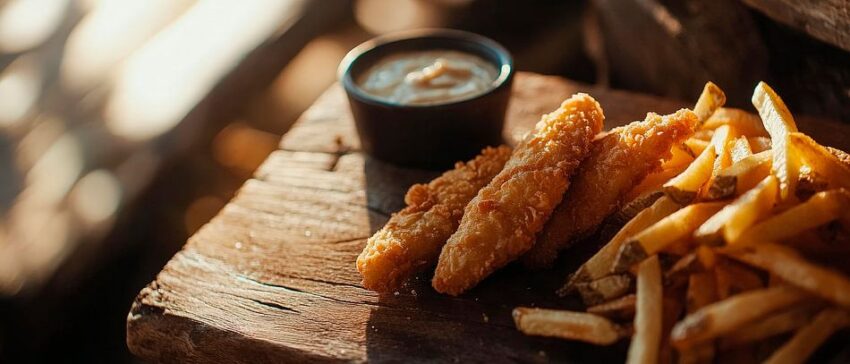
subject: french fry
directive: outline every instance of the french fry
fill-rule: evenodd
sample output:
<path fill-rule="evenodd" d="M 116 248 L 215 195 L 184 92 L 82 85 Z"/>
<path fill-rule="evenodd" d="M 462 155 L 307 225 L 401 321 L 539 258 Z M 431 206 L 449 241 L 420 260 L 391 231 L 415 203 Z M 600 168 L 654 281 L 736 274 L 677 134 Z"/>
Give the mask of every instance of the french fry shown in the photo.
<path fill-rule="evenodd" d="M 749 291 L 706 306 L 687 316 L 673 328 L 671 338 L 673 345 L 679 348 L 684 348 L 710 340 L 738 329 L 749 323 L 778 311 L 797 304 L 809 297 L 805 292 L 789 286 L 778 286 L 759 290 Z"/>
<path fill-rule="evenodd" d="M 745 136 L 740 136 L 732 142 L 732 147 L 730 152 L 732 161 L 733 164 L 738 162 L 747 157 L 753 155 L 749 142 Z"/>
<path fill-rule="evenodd" d="M 748 137 L 748 141 L 751 149 L 754 153 L 758 153 L 767 150 L 771 150 L 771 139 L 768 137 Z"/>
<path fill-rule="evenodd" d="M 670 287 L 662 285 L 663 289 L 662 300 L 662 310 L 661 343 L 659 348 L 658 363 L 671 363 L 673 356 L 673 350 L 670 344 L 669 335 L 672 328 L 678 321 L 684 310 L 684 287 Z M 662 262 L 661 266 L 664 270 L 664 265 Z M 661 256 L 659 256 L 659 261 L 662 261 Z"/>
<path fill-rule="evenodd" d="M 726 206 L 719 212 L 710 218 L 695 231 L 694 236 L 700 244 L 721 245 L 723 240 L 728 241 L 734 241 L 748 228 L 768 213 L 775 203 L 777 192 L 777 178 L 771 174 L 755 187 L 742 195 L 732 203 Z"/>
<path fill-rule="evenodd" d="M 712 180 L 705 197 L 709 200 L 725 199 L 748 190 L 752 188 L 756 185 L 770 173 L 772 158 L 769 150 L 748 156 L 728 167 L 720 171 Z"/>
<path fill-rule="evenodd" d="M 697 257 L 701 264 L 706 269 L 712 269 L 716 266 L 718 259 L 717 255 L 714 249 L 704 245 L 697 246 L 696 253 Z"/>
<path fill-rule="evenodd" d="M 695 138 L 692 137 L 686 140 L 684 144 L 689 148 L 693 155 L 697 156 L 701 154 L 709 145 L 709 141 Z"/>
<path fill-rule="evenodd" d="M 675 262 L 664 274 L 664 282 L 665 286 L 679 286 L 685 283 L 687 283 L 690 275 L 705 270 L 694 251 L 689 253 L 684 255 Z"/>
<path fill-rule="evenodd" d="M 755 272 L 749 268 L 732 261 L 721 259 L 714 269 L 717 289 L 717 296 L 721 299 L 725 299 L 731 296 L 747 291 L 762 288 L 764 288 L 764 283 L 761 277 Z"/>
<path fill-rule="evenodd" d="M 733 127 L 743 135 L 750 137 L 767 137 L 768 133 L 765 129 L 759 116 L 740 109 L 723 107 L 719 109 L 701 126 L 706 129 L 715 129 L 722 125 L 729 125 Z"/>
<path fill-rule="evenodd" d="M 624 201 L 631 201 L 642 195 L 649 193 L 653 191 L 662 189 L 662 186 L 670 180 L 683 172 L 689 165 L 686 165 L 681 165 L 673 166 L 667 168 L 663 165 L 660 171 L 650 174 L 646 177 L 625 196 Z"/>
<path fill-rule="evenodd" d="M 799 163 L 789 148 L 789 134 L 797 131 L 796 123 L 788 108 L 774 90 L 764 82 L 760 82 L 756 87 L 752 99 L 752 103 L 759 112 L 765 127 L 771 137 L 773 156 L 772 169 L 779 182 L 780 198 L 784 200 L 792 196 L 797 179 Z"/>
<path fill-rule="evenodd" d="M 726 101 L 726 97 L 723 91 L 715 84 L 709 81 L 705 85 L 703 90 L 697 101 L 693 110 L 698 117 L 701 124 L 705 122 L 714 114 L 716 110 L 722 107 Z"/>
<path fill-rule="evenodd" d="M 693 313 L 702 308 L 717 301 L 718 297 L 717 292 L 717 288 L 715 275 L 711 272 L 700 272 L 689 275 L 688 286 L 686 297 L 686 307 L 688 314 Z"/>
<path fill-rule="evenodd" d="M 577 283 L 583 282 L 587 282 L 604 277 L 610 274 L 611 267 L 621 246 L 625 240 L 640 231 L 653 224 L 679 209 L 681 206 L 673 201 L 668 197 L 665 196 L 658 199 L 653 205 L 639 213 L 630 221 L 604 246 L 594 255 L 589 259 L 569 278 L 567 282 L 557 293 L 562 296 L 569 294 Z"/>
<path fill-rule="evenodd" d="M 628 352 L 627 363 L 657 363 L 662 333 L 662 297 L 663 293 L 661 281 L 661 270 L 657 255 L 643 261 L 638 267 L 637 280 L 637 292 L 636 311 L 634 321 L 634 334 Z"/>
<path fill-rule="evenodd" d="M 693 161 L 696 156 L 687 146 L 682 145 L 678 145 L 671 148 L 671 157 L 663 162 L 662 168 L 669 169 L 684 165 L 688 165 Z"/>
<path fill-rule="evenodd" d="M 831 308 L 827 308 L 820 312 L 810 323 L 803 327 L 784 345 L 766 360 L 765 363 L 770 364 L 793 363 L 802 363 L 824 342 L 835 332 L 842 328 L 847 327 L 850 322 L 850 317 L 847 312 L 839 309 Z"/>
<path fill-rule="evenodd" d="M 783 212 L 766 219 L 746 230 L 738 239 L 728 241 L 729 245 L 742 244 L 752 244 L 761 241 L 776 242 L 791 238 L 807 230 L 820 226 L 837 219 L 843 214 L 845 214 L 850 206 L 850 191 L 843 189 L 838 189 L 817 193 L 806 201 Z"/>
<path fill-rule="evenodd" d="M 708 181 L 712 174 L 716 154 L 714 145 L 710 145 L 681 173 L 663 185 L 664 192 L 673 200 L 681 204 L 686 204 L 692 202 L 697 196 L 703 185 Z"/>
<path fill-rule="evenodd" d="M 794 307 L 784 311 L 779 312 L 762 320 L 758 320 L 740 329 L 733 332 L 719 340 L 718 346 L 723 349 L 751 343 L 763 340 L 770 337 L 793 331 L 805 325 L 811 319 L 819 305 L 805 304 L 798 307 Z"/>
<path fill-rule="evenodd" d="M 726 202 L 713 202 L 711 203 L 700 203 L 687 206 L 675 212 L 635 235 L 622 246 L 612 268 L 612 272 L 617 273 L 625 272 L 628 268 L 654 254 L 676 241 L 690 236 L 699 226 L 725 206 Z"/>
<path fill-rule="evenodd" d="M 791 248 L 768 242 L 761 242 L 738 248 L 731 247 L 722 252 L 732 258 L 767 271 L 786 281 L 790 284 L 801 288 L 810 292 L 814 295 L 846 308 L 850 308 L 850 280 L 838 271 L 816 265 L 806 260 Z"/>
<path fill-rule="evenodd" d="M 828 149 L 827 150 L 847 167 L 850 168 L 850 154 L 842 150 L 828 146 L 824 148 Z"/>
<path fill-rule="evenodd" d="M 713 175 L 732 164 L 731 149 L 730 141 L 733 141 L 737 133 L 733 128 L 727 125 L 724 125 L 716 129 L 711 141 L 711 143 L 715 148 L 716 156 L 713 168 Z"/>
<path fill-rule="evenodd" d="M 808 165 L 818 174 L 823 176 L 829 182 L 829 188 L 850 188 L 850 168 L 834 155 L 826 148 L 818 144 L 812 139 L 806 135 L 801 133 L 790 133 L 788 137 L 790 149 L 800 155 L 804 162 Z"/>
<path fill-rule="evenodd" d="M 800 201 L 805 201 L 812 197 L 816 193 L 824 191 L 828 189 L 830 184 L 823 176 L 819 174 L 807 165 L 803 165 L 800 169 L 795 194 L 796 198 Z"/>
<path fill-rule="evenodd" d="M 587 313 L 570 311 L 519 307 L 513 310 L 513 317 L 515 324 L 520 331 L 528 335 L 554 337 L 585 342 L 598 345 L 609 345 L 614 343 L 620 338 L 623 331 L 620 327 L 603 317 Z"/>
<path fill-rule="evenodd" d="M 710 272 L 702 272 L 693 274 L 689 278 L 686 299 L 686 309 L 689 314 L 695 312 L 699 309 L 715 302 L 717 298 L 716 281 L 714 275 Z M 679 363 L 712 363 L 715 353 L 715 348 L 711 341 L 679 349 Z"/>
<path fill-rule="evenodd" d="M 629 320 L 633 318 L 635 313 L 636 295 L 634 294 L 628 294 L 630 295 L 623 296 L 610 301 L 601 303 L 587 308 L 587 312 L 590 313 L 606 317 L 611 319 L 624 320 Z"/>
<path fill-rule="evenodd" d="M 639 196 L 628 203 L 618 211 L 610 216 L 608 219 L 611 223 L 621 226 L 623 225 L 632 219 L 639 213 L 653 204 L 665 194 L 659 189 L 651 191 Z"/>
<path fill-rule="evenodd" d="M 693 138 L 706 141 L 710 141 L 712 138 L 715 131 L 711 129 L 700 129 L 696 131 L 692 137 Z"/>
<path fill-rule="evenodd" d="M 576 287 L 585 305 L 590 306 L 602 303 L 622 296 L 628 293 L 632 285 L 632 279 L 630 275 L 626 274 L 618 274 L 600 278 L 591 282 L 578 284 Z"/>

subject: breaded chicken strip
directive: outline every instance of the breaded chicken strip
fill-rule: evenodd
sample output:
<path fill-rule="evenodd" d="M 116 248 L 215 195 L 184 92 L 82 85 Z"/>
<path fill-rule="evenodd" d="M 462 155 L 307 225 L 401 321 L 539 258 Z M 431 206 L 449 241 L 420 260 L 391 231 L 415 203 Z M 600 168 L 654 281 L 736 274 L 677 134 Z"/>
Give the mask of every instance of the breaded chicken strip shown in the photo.
<path fill-rule="evenodd" d="M 396 289 L 407 279 L 416 273 L 436 263 L 442 247 L 446 241 L 457 228 L 463 213 L 463 209 L 474 196 L 501 171 L 511 153 L 511 149 L 505 145 L 497 148 L 486 148 L 474 159 L 466 163 L 458 162 L 453 170 L 448 171 L 428 184 L 418 184 L 411 187 L 405 197 L 406 207 L 392 216 L 385 226 L 372 236 L 357 260 L 357 268 L 363 276 L 363 286 L 374 291 L 387 292 Z"/>
<path fill-rule="evenodd" d="M 439 292 L 456 295 L 470 288 L 497 269 L 518 258 L 532 246 L 535 236 L 561 199 L 569 184 L 569 177 L 588 154 L 592 140 L 602 127 L 604 116 L 601 108 L 595 100 L 586 94 L 577 94 L 564 102 L 559 109 L 543 117 L 533 132 L 519 144 L 503 170 L 466 206 L 460 226 L 443 248 L 432 283 L 433 287 Z"/>
<path fill-rule="evenodd" d="M 698 120 L 691 110 L 683 109 L 671 115 L 662 116 L 650 112 L 644 121 L 637 121 L 623 127 L 613 129 L 607 134 L 594 142 L 590 156 L 582 162 L 570 188 L 539 236 L 535 245 L 521 260 L 526 266 L 534 268 L 550 267 L 559 251 L 568 247 L 573 242 L 594 232 L 603 220 L 621 205 L 623 196 L 649 174 L 660 168 L 661 160 L 670 158 L 672 147 L 683 142 L 693 134 Z"/>

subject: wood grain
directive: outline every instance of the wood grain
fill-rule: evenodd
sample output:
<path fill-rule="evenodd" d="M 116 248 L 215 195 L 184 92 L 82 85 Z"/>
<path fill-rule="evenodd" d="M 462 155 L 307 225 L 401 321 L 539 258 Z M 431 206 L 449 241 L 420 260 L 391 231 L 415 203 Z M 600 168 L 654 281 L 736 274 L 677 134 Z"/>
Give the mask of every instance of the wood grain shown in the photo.
<path fill-rule="evenodd" d="M 410 184 L 433 178 L 438 172 L 405 169 L 382 163 L 358 152 L 358 143 L 342 90 L 337 85 L 328 90 L 281 141 L 281 151 L 274 152 L 219 215 L 193 236 L 134 301 L 127 320 L 127 342 L 132 353 L 154 362 L 231 362 L 236 363 L 287 362 L 374 361 L 378 362 L 439 361 L 475 362 L 498 361 L 547 362 L 622 361 L 625 343 L 603 348 L 545 338 L 525 337 L 514 329 L 509 311 L 516 305 L 577 308 L 578 302 L 556 298 L 553 292 L 570 268 L 593 248 L 591 243 L 565 257 L 557 270 L 531 273 L 514 264 L 499 272 L 468 293 L 456 298 L 436 294 L 428 285 L 429 275 L 422 275 L 398 293 L 382 297 L 361 287 L 354 262 L 367 237 L 380 227 L 392 212 L 403 206 L 403 195 Z M 541 114 L 555 108 L 561 100 L 580 90 L 597 97 L 605 110 L 608 128 L 642 118 L 646 111 L 671 112 L 684 103 L 585 86 L 557 78 L 521 73 L 517 78 L 507 121 L 506 138 L 515 141 L 536 122 Z M 848 146 L 850 129 L 830 122 L 815 124 L 800 120 L 802 130 L 822 130 Z"/>

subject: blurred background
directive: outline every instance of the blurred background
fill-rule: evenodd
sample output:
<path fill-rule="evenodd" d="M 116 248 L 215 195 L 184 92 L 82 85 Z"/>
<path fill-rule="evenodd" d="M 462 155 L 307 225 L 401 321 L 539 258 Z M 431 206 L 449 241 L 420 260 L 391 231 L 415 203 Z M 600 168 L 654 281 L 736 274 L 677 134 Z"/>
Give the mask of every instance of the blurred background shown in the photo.
<path fill-rule="evenodd" d="M 125 316 L 136 292 L 148 283 L 191 234 L 217 213 L 271 151 L 301 112 L 336 79 L 336 66 L 350 48 L 376 35 L 410 28 L 441 27 L 464 29 L 486 35 L 504 44 L 514 55 L 518 70 L 560 75 L 579 81 L 693 101 L 708 79 L 726 89 L 732 105 L 747 106 L 754 83 L 763 79 L 775 86 L 794 112 L 850 121 L 850 5 L 845 1 L 719 0 L 559 0 L 537 1 L 501 0 L 0 0 L 0 363 L 35 362 L 135 362 L 125 344 Z"/>

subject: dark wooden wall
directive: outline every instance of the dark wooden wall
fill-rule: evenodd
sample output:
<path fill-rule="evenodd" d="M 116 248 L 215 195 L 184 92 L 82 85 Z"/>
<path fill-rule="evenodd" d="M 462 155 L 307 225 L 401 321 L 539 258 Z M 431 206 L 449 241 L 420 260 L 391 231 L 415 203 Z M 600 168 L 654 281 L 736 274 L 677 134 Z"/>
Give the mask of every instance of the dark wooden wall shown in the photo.
<path fill-rule="evenodd" d="M 600 40 L 613 86 L 689 100 L 695 99 L 705 81 L 712 80 L 727 92 L 730 104 L 748 108 L 753 87 L 760 80 L 765 80 L 774 86 L 795 112 L 827 117 L 850 122 L 850 30 L 850 2 L 838 0 L 829 1 L 735 0 L 592 0 L 602 35 Z"/>

